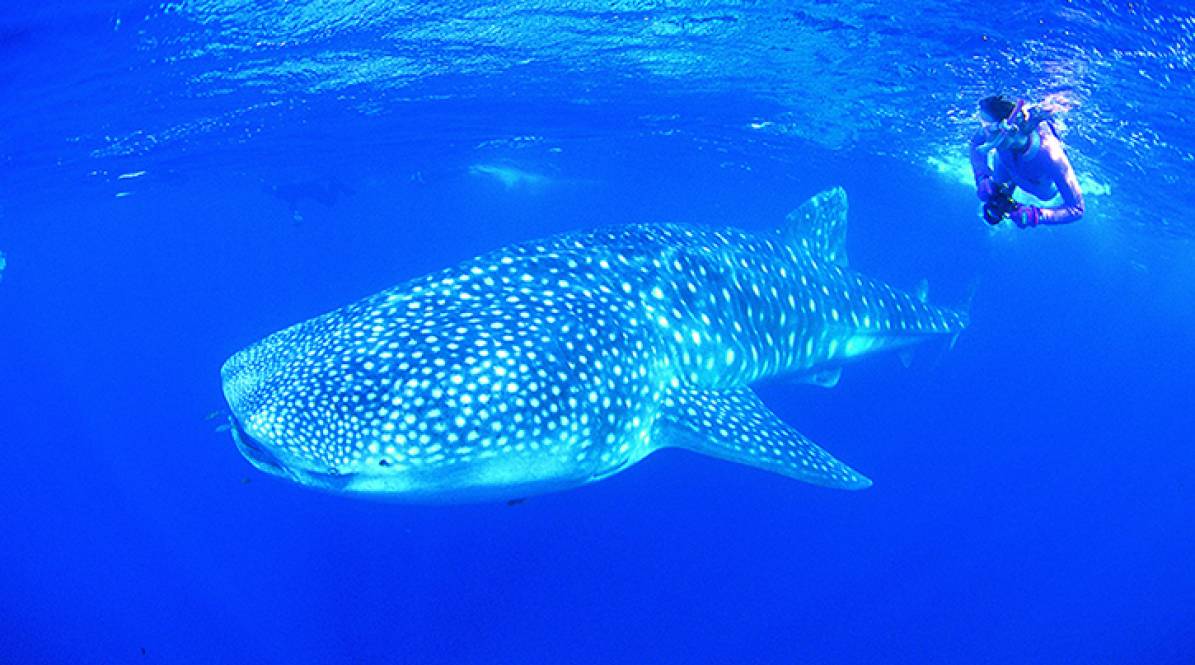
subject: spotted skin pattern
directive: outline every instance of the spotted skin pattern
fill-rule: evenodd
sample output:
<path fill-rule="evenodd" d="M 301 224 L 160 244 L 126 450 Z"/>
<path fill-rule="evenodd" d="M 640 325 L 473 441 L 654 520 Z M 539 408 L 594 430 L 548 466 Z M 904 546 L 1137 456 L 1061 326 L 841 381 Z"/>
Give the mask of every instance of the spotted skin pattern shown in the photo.
<path fill-rule="evenodd" d="M 779 374 L 810 381 L 854 358 L 940 336 L 953 337 L 966 325 L 965 314 L 928 305 L 845 267 L 846 195 L 840 188 L 814 196 L 771 235 L 673 224 L 611 227 L 512 246 L 395 287 L 277 333 L 229 358 L 222 370 L 224 391 L 233 413 L 233 434 L 242 453 L 261 470 L 319 489 L 409 501 L 445 502 L 507 499 L 578 486 L 614 474 L 662 447 L 681 447 L 825 486 L 854 489 L 871 483 L 774 416 L 747 385 Z"/>

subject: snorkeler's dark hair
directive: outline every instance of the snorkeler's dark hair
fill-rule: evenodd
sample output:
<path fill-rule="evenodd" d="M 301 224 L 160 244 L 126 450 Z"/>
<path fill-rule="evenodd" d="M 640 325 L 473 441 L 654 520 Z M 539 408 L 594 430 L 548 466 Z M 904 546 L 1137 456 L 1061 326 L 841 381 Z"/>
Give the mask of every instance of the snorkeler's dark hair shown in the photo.
<path fill-rule="evenodd" d="M 1012 112 L 1016 105 L 1016 101 L 1008 99 L 1001 95 L 993 95 L 980 100 L 978 105 L 980 110 L 993 119 L 1001 120 L 1007 118 Z"/>

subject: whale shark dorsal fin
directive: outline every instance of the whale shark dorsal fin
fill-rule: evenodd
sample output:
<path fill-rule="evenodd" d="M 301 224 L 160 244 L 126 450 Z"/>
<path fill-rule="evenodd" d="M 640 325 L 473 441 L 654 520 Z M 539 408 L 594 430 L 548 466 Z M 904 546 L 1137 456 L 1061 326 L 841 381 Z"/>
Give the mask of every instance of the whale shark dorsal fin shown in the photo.
<path fill-rule="evenodd" d="M 838 460 L 781 420 L 748 388 L 728 390 L 707 390 L 682 387 L 671 389 L 666 396 L 652 437 L 657 447 L 680 447 L 721 459 L 760 468 L 816 485 L 841 489 L 862 489 L 871 485 L 871 481 Z"/>
<path fill-rule="evenodd" d="M 781 229 L 781 234 L 789 244 L 809 251 L 817 256 L 821 256 L 842 267 L 846 267 L 848 263 L 845 243 L 847 224 L 848 201 L 845 191 L 842 187 L 835 187 L 815 195 L 787 215 L 785 223 Z"/>

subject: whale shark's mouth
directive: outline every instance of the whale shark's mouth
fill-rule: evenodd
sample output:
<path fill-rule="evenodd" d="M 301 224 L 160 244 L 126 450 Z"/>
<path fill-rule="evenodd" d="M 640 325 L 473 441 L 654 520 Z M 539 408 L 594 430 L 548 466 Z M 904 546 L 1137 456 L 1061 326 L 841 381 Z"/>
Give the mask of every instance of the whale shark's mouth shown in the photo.
<path fill-rule="evenodd" d="M 354 474 L 343 474 L 332 472 L 320 472 L 300 468 L 285 463 L 276 454 L 245 431 L 239 419 L 235 415 L 230 417 L 230 429 L 238 449 L 245 458 L 261 471 L 305 485 L 332 491 L 342 491 L 354 481 Z"/>
<path fill-rule="evenodd" d="M 408 472 L 398 473 L 388 470 L 373 473 L 367 470 L 354 472 L 318 471 L 285 461 L 287 453 L 256 439 L 245 430 L 239 418 L 234 415 L 230 417 L 230 430 L 238 450 L 256 469 L 301 485 L 328 492 L 411 503 L 442 503 L 488 501 L 505 501 L 523 496 L 573 487 L 581 483 L 574 479 L 543 478 L 511 483 L 508 478 L 494 477 L 481 479 L 469 470 L 457 470 L 466 477 L 457 476 L 455 485 L 443 469 L 428 469 L 426 475 Z M 447 491 L 444 486 L 454 486 Z"/>
<path fill-rule="evenodd" d="M 268 451 L 244 430 L 239 418 L 232 414 L 230 418 L 230 428 L 235 442 L 242 455 L 257 467 L 270 473 L 289 476 L 286 468 L 277 457 Z"/>

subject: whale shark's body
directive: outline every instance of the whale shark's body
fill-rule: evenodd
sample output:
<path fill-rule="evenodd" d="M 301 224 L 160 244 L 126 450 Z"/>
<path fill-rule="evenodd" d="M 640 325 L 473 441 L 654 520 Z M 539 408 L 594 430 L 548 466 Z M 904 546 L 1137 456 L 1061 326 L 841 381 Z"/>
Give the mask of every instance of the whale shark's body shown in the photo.
<path fill-rule="evenodd" d="M 811 198 L 772 235 L 680 225 L 631 225 L 570 234 L 512 246 L 407 283 L 281 331 L 234 355 L 222 368 L 224 391 L 233 413 L 233 432 L 242 453 L 261 470 L 325 490 L 406 500 L 442 502 L 512 498 L 578 486 L 612 475 L 662 447 L 681 447 L 825 486 L 854 489 L 871 483 L 774 416 L 747 386 L 777 374 L 831 384 L 844 361 L 936 337 L 953 338 L 965 325 L 964 314 L 931 306 L 847 268 L 844 248 L 847 202 L 841 188 Z"/>

